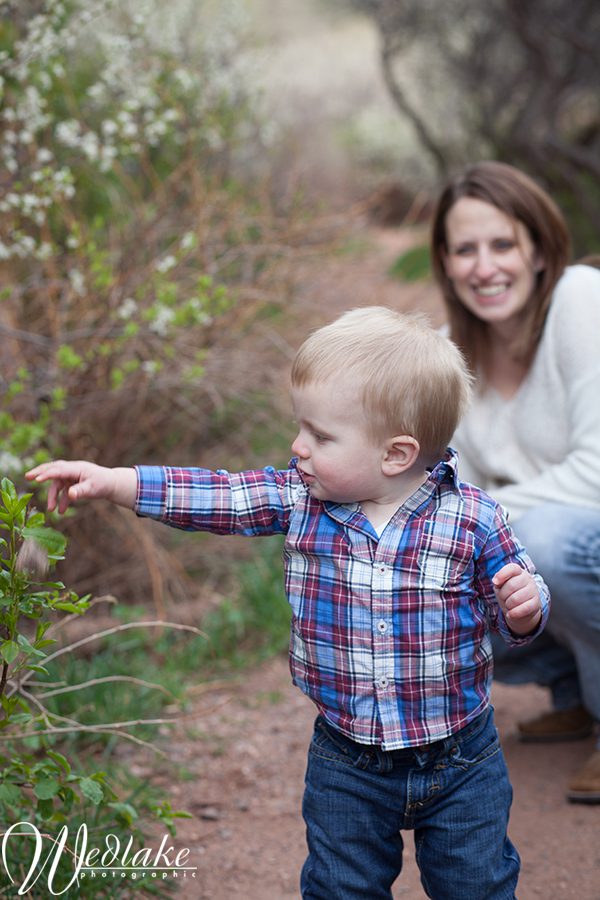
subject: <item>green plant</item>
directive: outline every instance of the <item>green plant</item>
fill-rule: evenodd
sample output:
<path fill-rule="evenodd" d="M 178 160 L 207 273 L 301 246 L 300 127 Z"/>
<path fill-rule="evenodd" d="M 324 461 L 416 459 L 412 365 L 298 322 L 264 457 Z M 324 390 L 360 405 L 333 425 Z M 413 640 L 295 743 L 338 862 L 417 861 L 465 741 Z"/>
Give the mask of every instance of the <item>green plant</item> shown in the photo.
<path fill-rule="evenodd" d="M 48 674 L 47 663 L 65 650 L 50 652 L 55 640 L 49 636 L 57 613 L 79 616 L 90 607 L 90 597 L 79 597 L 61 582 L 47 580 L 47 572 L 64 554 L 66 542 L 62 534 L 45 525 L 45 515 L 27 507 L 32 495 L 19 496 L 13 483 L 5 477 L 0 484 L 0 808 L 2 812 L 2 873 L 13 883 L 18 872 L 23 884 L 34 883 L 44 869 L 34 874 L 36 863 L 32 863 L 33 845 L 54 829 L 59 830 L 47 856 L 54 861 L 46 875 L 51 892 L 72 882 L 75 867 L 84 859 L 80 840 L 87 841 L 88 835 L 110 833 L 112 840 L 125 843 L 127 834 L 138 841 L 143 837 L 138 827 L 139 810 L 133 802 L 119 798 L 106 773 L 87 763 L 84 771 L 78 771 L 62 750 L 61 738 L 85 728 L 77 720 L 52 712 L 36 690 Z M 174 834 L 174 820 L 183 813 L 172 809 L 167 799 L 149 798 L 145 804 L 162 825 Z M 108 894 L 96 890 L 91 881 L 83 883 L 82 892 L 102 896 L 117 895 L 116 887 Z M 75 851 L 66 846 L 67 836 L 75 840 Z M 114 726 L 102 727 L 115 733 Z M 25 834 L 29 840 L 17 840 Z"/>

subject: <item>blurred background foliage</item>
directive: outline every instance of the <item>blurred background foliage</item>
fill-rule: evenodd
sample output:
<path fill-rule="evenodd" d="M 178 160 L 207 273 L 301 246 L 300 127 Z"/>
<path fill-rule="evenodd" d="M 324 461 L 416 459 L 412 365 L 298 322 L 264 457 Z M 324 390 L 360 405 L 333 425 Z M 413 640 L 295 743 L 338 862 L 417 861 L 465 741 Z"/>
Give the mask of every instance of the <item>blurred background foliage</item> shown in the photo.
<path fill-rule="evenodd" d="M 233 5 L 202 18 L 197 4 L 181 4 L 177 14 L 153 2 L 4 2 L 0 38 L 0 71 L 2 92 L 0 262 L 3 272 L 0 314 L 2 340 L 0 469 L 17 478 L 30 463 L 57 456 L 92 458 L 108 465 L 158 461 L 167 456 L 188 464 L 221 437 L 229 398 L 235 396 L 239 413 L 253 426 L 242 399 L 260 390 L 260 351 L 243 338 L 263 317 L 273 316 L 288 299 L 292 256 L 320 240 L 296 199 L 276 196 L 252 166 L 268 146 L 268 122 L 261 114 L 259 92 L 243 54 L 244 20 Z M 126 600 L 152 595 L 163 613 L 163 585 L 180 586 L 186 574 L 150 531 L 110 510 L 80 510 L 65 527 L 73 542 L 65 577 L 85 590 L 113 591 Z"/>
<path fill-rule="evenodd" d="M 428 276 L 428 260 L 422 241 L 431 199 L 446 174 L 476 158 L 495 157 L 520 165 L 550 189 L 569 218 L 578 254 L 599 251 L 600 96 L 595 42 L 600 8 L 593 0 L 453 0 L 452 4 L 426 0 L 200 0 L 161 4 L 153 0 L 0 0 L 0 339 L 0 472 L 18 481 L 28 465 L 52 456 L 87 457 L 108 465 L 163 462 L 239 466 L 260 462 L 287 463 L 289 437 L 283 372 L 310 322 L 298 326 L 305 260 L 324 259 L 347 241 L 350 227 L 418 225 L 413 247 L 391 270 L 407 282 Z M 273 549 L 228 542 L 170 532 L 115 509 L 83 506 L 60 524 L 71 544 L 60 576 L 75 589 L 148 606 L 161 618 L 173 602 L 182 616 L 211 615 L 240 590 L 233 559 L 273 559 Z"/>
<path fill-rule="evenodd" d="M 578 255 L 600 251 L 600 97 L 596 46 L 600 6 L 593 0 L 231 0 L 0 0 L 0 472 L 24 490 L 23 472 L 34 463 L 55 456 L 90 458 L 109 466 L 164 462 L 236 467 L 268 463 L 286 465 L 292 431 L 287 402 L 288 362 L 309 328 L 322 321 L 325 298 L 313 297 L 314 273 L 333 259 L 358 259 L 372 231 L 402 226 L 406 249 L 389 272 L 406 283 L 428 278 L 426 222 L 432 199 L 446 174 L 480 157 L 498 158 L 523 167 L 551 191 L 569 219 Z M 255 542 L 176 532 L 109 506 L 93 503 L 53 523 L 70 541 L 59 577 L 73 590 L 96 598 L 84 621 L 69 620 L 64 642 L 84 641 L 79 652 L 63 654 L 42 684 L 52 715 L 89 723 L 154 718 L 195 699 L 193 682 L 215 679 L 286 647 L 289 615 L 282 588 L 280 537 Z M 117 734 L 108 739 L 102 730 L 64 739 L 70 755 L 99 759 L 122 779 L 120 814 L 129 830 L 136 805 L 157 807 L 147 771 L 137 777 Z M 168 618 L 201 627 L 204 637 L 172 629 L 136 627 L 138 622 Z M 154 730 L 138 724 L 135 739 L 153 740 Z M 114 688 L 114 679 L 127 673 L 133 686 Z"/>
<path fill-rule="evenodd" d="M 366 12 L 377 26 L 383 77 L 400 115 L 412 123 L 417 138 L 433 163 L 440 179 L 469 160 L 495 158 L 525 169 L 552 193 L 569 219 L 577 253 L 597 252 L 600 229 L 600 57 L 597 37 L 600 32 L 600 5 L 594 0 L 457 0 L 443 4 L 436 0 L 353 0 L 352 7 Z"/>

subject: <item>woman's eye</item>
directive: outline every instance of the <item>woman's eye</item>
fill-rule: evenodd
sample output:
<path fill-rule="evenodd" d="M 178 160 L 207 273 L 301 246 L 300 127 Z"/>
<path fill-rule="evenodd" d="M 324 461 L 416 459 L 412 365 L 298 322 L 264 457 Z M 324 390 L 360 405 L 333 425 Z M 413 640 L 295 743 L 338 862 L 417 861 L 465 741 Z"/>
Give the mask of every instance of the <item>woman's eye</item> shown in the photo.
<path fill-rule="evenodd" d="M 473 246 L 469 245 L 464 245 L 456 247 L 453 251 L 455 255 L 462 256 L 466 256 L 474 252 Z"/>
<path fill-rule="evenodd" d="M 502 239 L 494 242 L 494 249 L 501 252 L 506 251 L 512 250 L 515 245 L 514 241 L 507 239 Z"/>

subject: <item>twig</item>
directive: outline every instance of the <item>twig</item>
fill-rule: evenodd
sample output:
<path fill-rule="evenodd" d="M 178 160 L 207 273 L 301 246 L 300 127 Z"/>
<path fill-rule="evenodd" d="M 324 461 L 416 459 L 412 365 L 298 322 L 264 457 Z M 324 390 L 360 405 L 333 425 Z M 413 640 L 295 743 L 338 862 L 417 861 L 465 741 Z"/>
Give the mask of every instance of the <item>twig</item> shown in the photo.
<path fill-rule="evenodd" d="M 44 661 L 45 664 L 64 654 L 72 651 L 88 643 L 128 629 L 150 627 L 163 628 L 167 627 L 176 630 L 182 630 L 191 632 L 202 637 L 207 638 L 206 634 L 193 626 L 178 623 L 150 620 L 152 621 L 145 621 L 126 623 L 95 633 L 63 647 L 46 657 Z M 25 674 L 20 684 L 29 682 L 29 675 Z M 12 696 L 15 691 L 19 689 L 17 685 L 14 685 L 12 691 L 8 696 Z"/>
<path fill-rule="evenodd" d="M 112 675 L 88 680 L 88 681 L 72 685 L 63 686 L 40 694 L 39 697 L 45 698 L 80 690 L 103 683 L 116 682 L 127 682 L 157 690 L 162 692 L 174 700 L 178 698 L 165 687 L 159 684 L 149 682 L 142 679 L 131 676 L 117 675 Z M 35 683 L 42 687 L 44 683 Z"/>
<path fill-rule="evenodd" d="M 145 621 L 125 623 L 90 635 L 64 647 L 47 656 L 45 660 L 45 664 L 63 654 L 74 650 L 92 641 L 100 639 L 115 633 L 135 628 L 162 628 L 167 627 L 177 630 L 182 630 L 191 632 L 202 637 L 207 638 L 206 634 L 196 627 L 179 623 L 175 623 L 158 620 Z"/>

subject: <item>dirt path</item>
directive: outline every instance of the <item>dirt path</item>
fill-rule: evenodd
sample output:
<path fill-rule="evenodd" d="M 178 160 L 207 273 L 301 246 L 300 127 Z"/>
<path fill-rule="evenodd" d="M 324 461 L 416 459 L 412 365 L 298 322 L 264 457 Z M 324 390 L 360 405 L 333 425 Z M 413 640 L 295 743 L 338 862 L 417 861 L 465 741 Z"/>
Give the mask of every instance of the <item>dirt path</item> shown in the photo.
<path fill-rule="evenodd" d="M 192 737 L 189 725 L 172 744 L 170 760 L 185 769 L 193 779 L 171 787 L 174 803 L 186 807 L 195 817 L 178 825 L 177 843 L 189 849 L 198 871 L 195 885 L 182 886 L 180 895 L 191 900 L 291 900 L 299 897 L 298 880 L 305 853 L 304 829 L 300 810 L 307 749 L 314 716 L 312 705 L 291 683 L 286 659 L 279 657 L 251 672 L 229 690 L 206 698 L 199 706 Z M 515 733 L 516 719 L 536 713 L 546 702 L 545 692 L 533 687 L 519 688 L 495 685 L 493 701 L 515 794 L 510 833 L 524 860 L 518 900 L 600 900 L 600 808 L 566 803 L 563 782 L 591 750 L 591 741 L 537 747 L 518 743 Z M 394 898 L 425 899 L 414 860 L 412 835 L 406 834 L 405 868 L 394 889 Z"/>
<path fill-rule="evenodd" d="M 276 658 L 221 691 L 200 696 L 194 717 L 181 726 L 169 749 L 169 758 L 185 775 L 173 786 L 173 772 L 165 773 L 173 803 L 190 811 L 195 818 L 180 821 L 177 845 L 190 848 L 192 864 L 199 866 L 195 883 L 181 884 L 179 896 L 196 900 L 281 900 L 299 897 L 298 879 L 305 852 L 304 831 L 300 810 L 306 754 L 314 716 L 312 704 L 291 685 L 286 659 Z M 515 737 L 516 720 L 536 714 L 547 705 L 546 693 L 534 687 L 514 688 L 496 685 L 493 698 L 515 794 L 510 833 L 524 860 L 518 900 L 600 900 L 600 808 L 568 804 L 564 798 L 565 782 L 591 751 L 591 741 L 551 745 L 523 745 Z M 433 290 L 423 284 L 401 287 L 385 275 L 388 265 L 410 243 L 410 237 L 397 231 L 372 232 L 372 246 L 364 255 L 326 263 L 306 281 L 297 311 L 305 329 L 349 307 L 379 303 L 401 309 L 421 308 L 429 312 L 437 324 L 442 315 Z M 406 836 L 405 869 L 395 888 L 394 897 L 418 900 L 424 897 L 413 857 L 412 837 Z"/>

